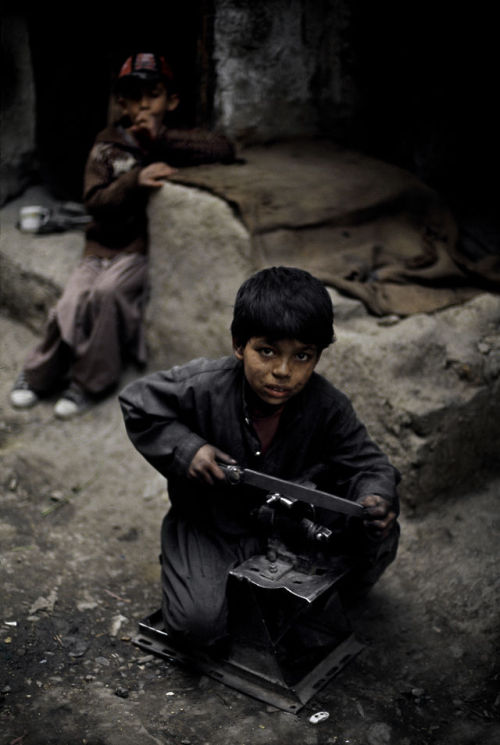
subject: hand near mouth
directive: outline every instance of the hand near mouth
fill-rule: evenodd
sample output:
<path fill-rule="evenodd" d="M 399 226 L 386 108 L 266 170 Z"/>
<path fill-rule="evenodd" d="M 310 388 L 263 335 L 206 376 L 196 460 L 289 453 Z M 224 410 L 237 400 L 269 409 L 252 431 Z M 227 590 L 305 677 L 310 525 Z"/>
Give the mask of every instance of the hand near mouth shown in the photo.
<path fill-rule="evenodd" d="M 133 123 L 129 130 L 134 136 L 141 147 L 147 147 L 151 142 L 157 138 L 161 124 L 161 122 L 152 116 L 140 115 Z"/>

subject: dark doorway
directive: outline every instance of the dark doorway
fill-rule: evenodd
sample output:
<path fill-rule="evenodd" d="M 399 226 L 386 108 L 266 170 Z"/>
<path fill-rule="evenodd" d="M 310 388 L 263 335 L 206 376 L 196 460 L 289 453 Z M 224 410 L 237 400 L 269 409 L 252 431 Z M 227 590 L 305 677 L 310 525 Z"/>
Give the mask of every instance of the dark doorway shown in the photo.
<path fill-rule="evenodd" d="M 104 7 L 93 14 L 82 4 L 65 5 L 58 9 L 56 19 L 43 8 L 33 10 L 27 15 L 36 91 L 37 142 L 41 178 L 57 199 L 81 200 L 84 165 L 95 136 L 107 124 L 110 95 L 114 78 L 124 60 L 135 51 L 157 51 L 168 58 L 177 80 L 181 102 L 175 124 L 180 126 L 209 125 L 211 120 L 211 79 L 212 0 L 184 0 L 180 3 L 168 1 L 146 6 L 144 12 Z"/>
<path fill-rule="evenodd" d="M 452 209 L 469 252 L 475 256 L 499 251 L 499 229 L 496 182 L 500 161 L 498 138 L 500 119 L 496 98 L 498 59 L 495 24 L 491 14 L 480 8 L 457 4 L 450 6 L 424 0 L 401 2 L 382 0 L 376 3 L 353 0 L 350 47 L 354 51 L 355 67 L 353 71 L 360 101 L 357 119 L 352 124 L 350 135 L 353 146 L 411 171 L 439 193 Z"/>

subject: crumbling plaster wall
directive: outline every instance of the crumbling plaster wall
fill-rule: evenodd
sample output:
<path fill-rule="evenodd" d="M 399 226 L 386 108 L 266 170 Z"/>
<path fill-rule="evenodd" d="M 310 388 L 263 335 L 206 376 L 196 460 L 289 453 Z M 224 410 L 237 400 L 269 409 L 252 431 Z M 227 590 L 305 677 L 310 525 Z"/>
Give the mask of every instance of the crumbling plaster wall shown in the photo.
<path fill-rule="evenodd" d="M 19 15 L 7 15 L 0 19 L 1 29 L 1 55 L 2 79 L 0 111 L 0 204 L 21 192 L 28 182 L 32 171 L 35 151 L 35 95 L 26 21 Z"/>
<path fill-rule="evenodd" d="M 349 3 L 343 0 L 260 0 L 250 3 L 243 0 L 215 0 L 214 51 L 216 78 L 215 107 L 217 123 L 232 137 L 242 142 L 258 142 L 298 135 L 333 134 L 342 126 L 342 122 L 352 111 L 356 96 L 349 72 L 349 49 L 346 37 L 350 21 Z"/>

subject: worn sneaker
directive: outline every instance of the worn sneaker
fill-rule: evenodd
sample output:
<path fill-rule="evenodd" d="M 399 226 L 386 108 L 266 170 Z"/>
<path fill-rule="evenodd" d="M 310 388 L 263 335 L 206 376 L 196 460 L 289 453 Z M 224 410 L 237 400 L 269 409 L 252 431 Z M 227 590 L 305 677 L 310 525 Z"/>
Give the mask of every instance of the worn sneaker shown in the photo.
<path fill-rule="evenodd" d="M 73 382 L 64 392 L 55 405 L 54 410 L 55 416 L 61 419 L 69 419 L 84 412 L 91 404 L 91 400 L 84 391 L 77 383 Z"/>
<path fill-rule="evenodd" d="M 25 376 L 24 370 L 18 375 L 10 394 L 10 403 L 16 408 L 28 408 L 34 406 L 40 400 L 38 395 L 35 390 L 31 388 Z"/>

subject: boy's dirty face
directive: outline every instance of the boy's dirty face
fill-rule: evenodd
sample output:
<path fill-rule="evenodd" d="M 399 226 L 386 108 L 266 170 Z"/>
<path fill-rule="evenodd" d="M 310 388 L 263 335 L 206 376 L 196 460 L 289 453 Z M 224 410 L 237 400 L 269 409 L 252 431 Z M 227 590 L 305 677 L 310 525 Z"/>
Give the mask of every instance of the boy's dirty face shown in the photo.
<path fill-rule="evenodd" d="M 273 405 L 280 405 L 286 402 L 302 390 L 309 380 L 320 357 L 320 352 L 315 344 L 307 344 L 295 339 L 270 340 L 264 337 L 251 337 L 244 347 L 240 346 L 233 342 L 234 353 L 237 358 L 243 362 L 245 377 L 252 390 L 265 403 Z"/>
<path fill-rule="evenodd" d="M 123 114 L 131 120 L 131 131 L 136 133 L 142 130 L 146 130 L 152 138 L 156 136 L 167 112 L 172 111 L 178 106 L 179 100 L 176 95 L 169 95 L 163 83 L 158 82 L 145 85 L 139 83 L 135 86 L 130 86 L 125 96 L 120 96 L 119 101 Z"/>

